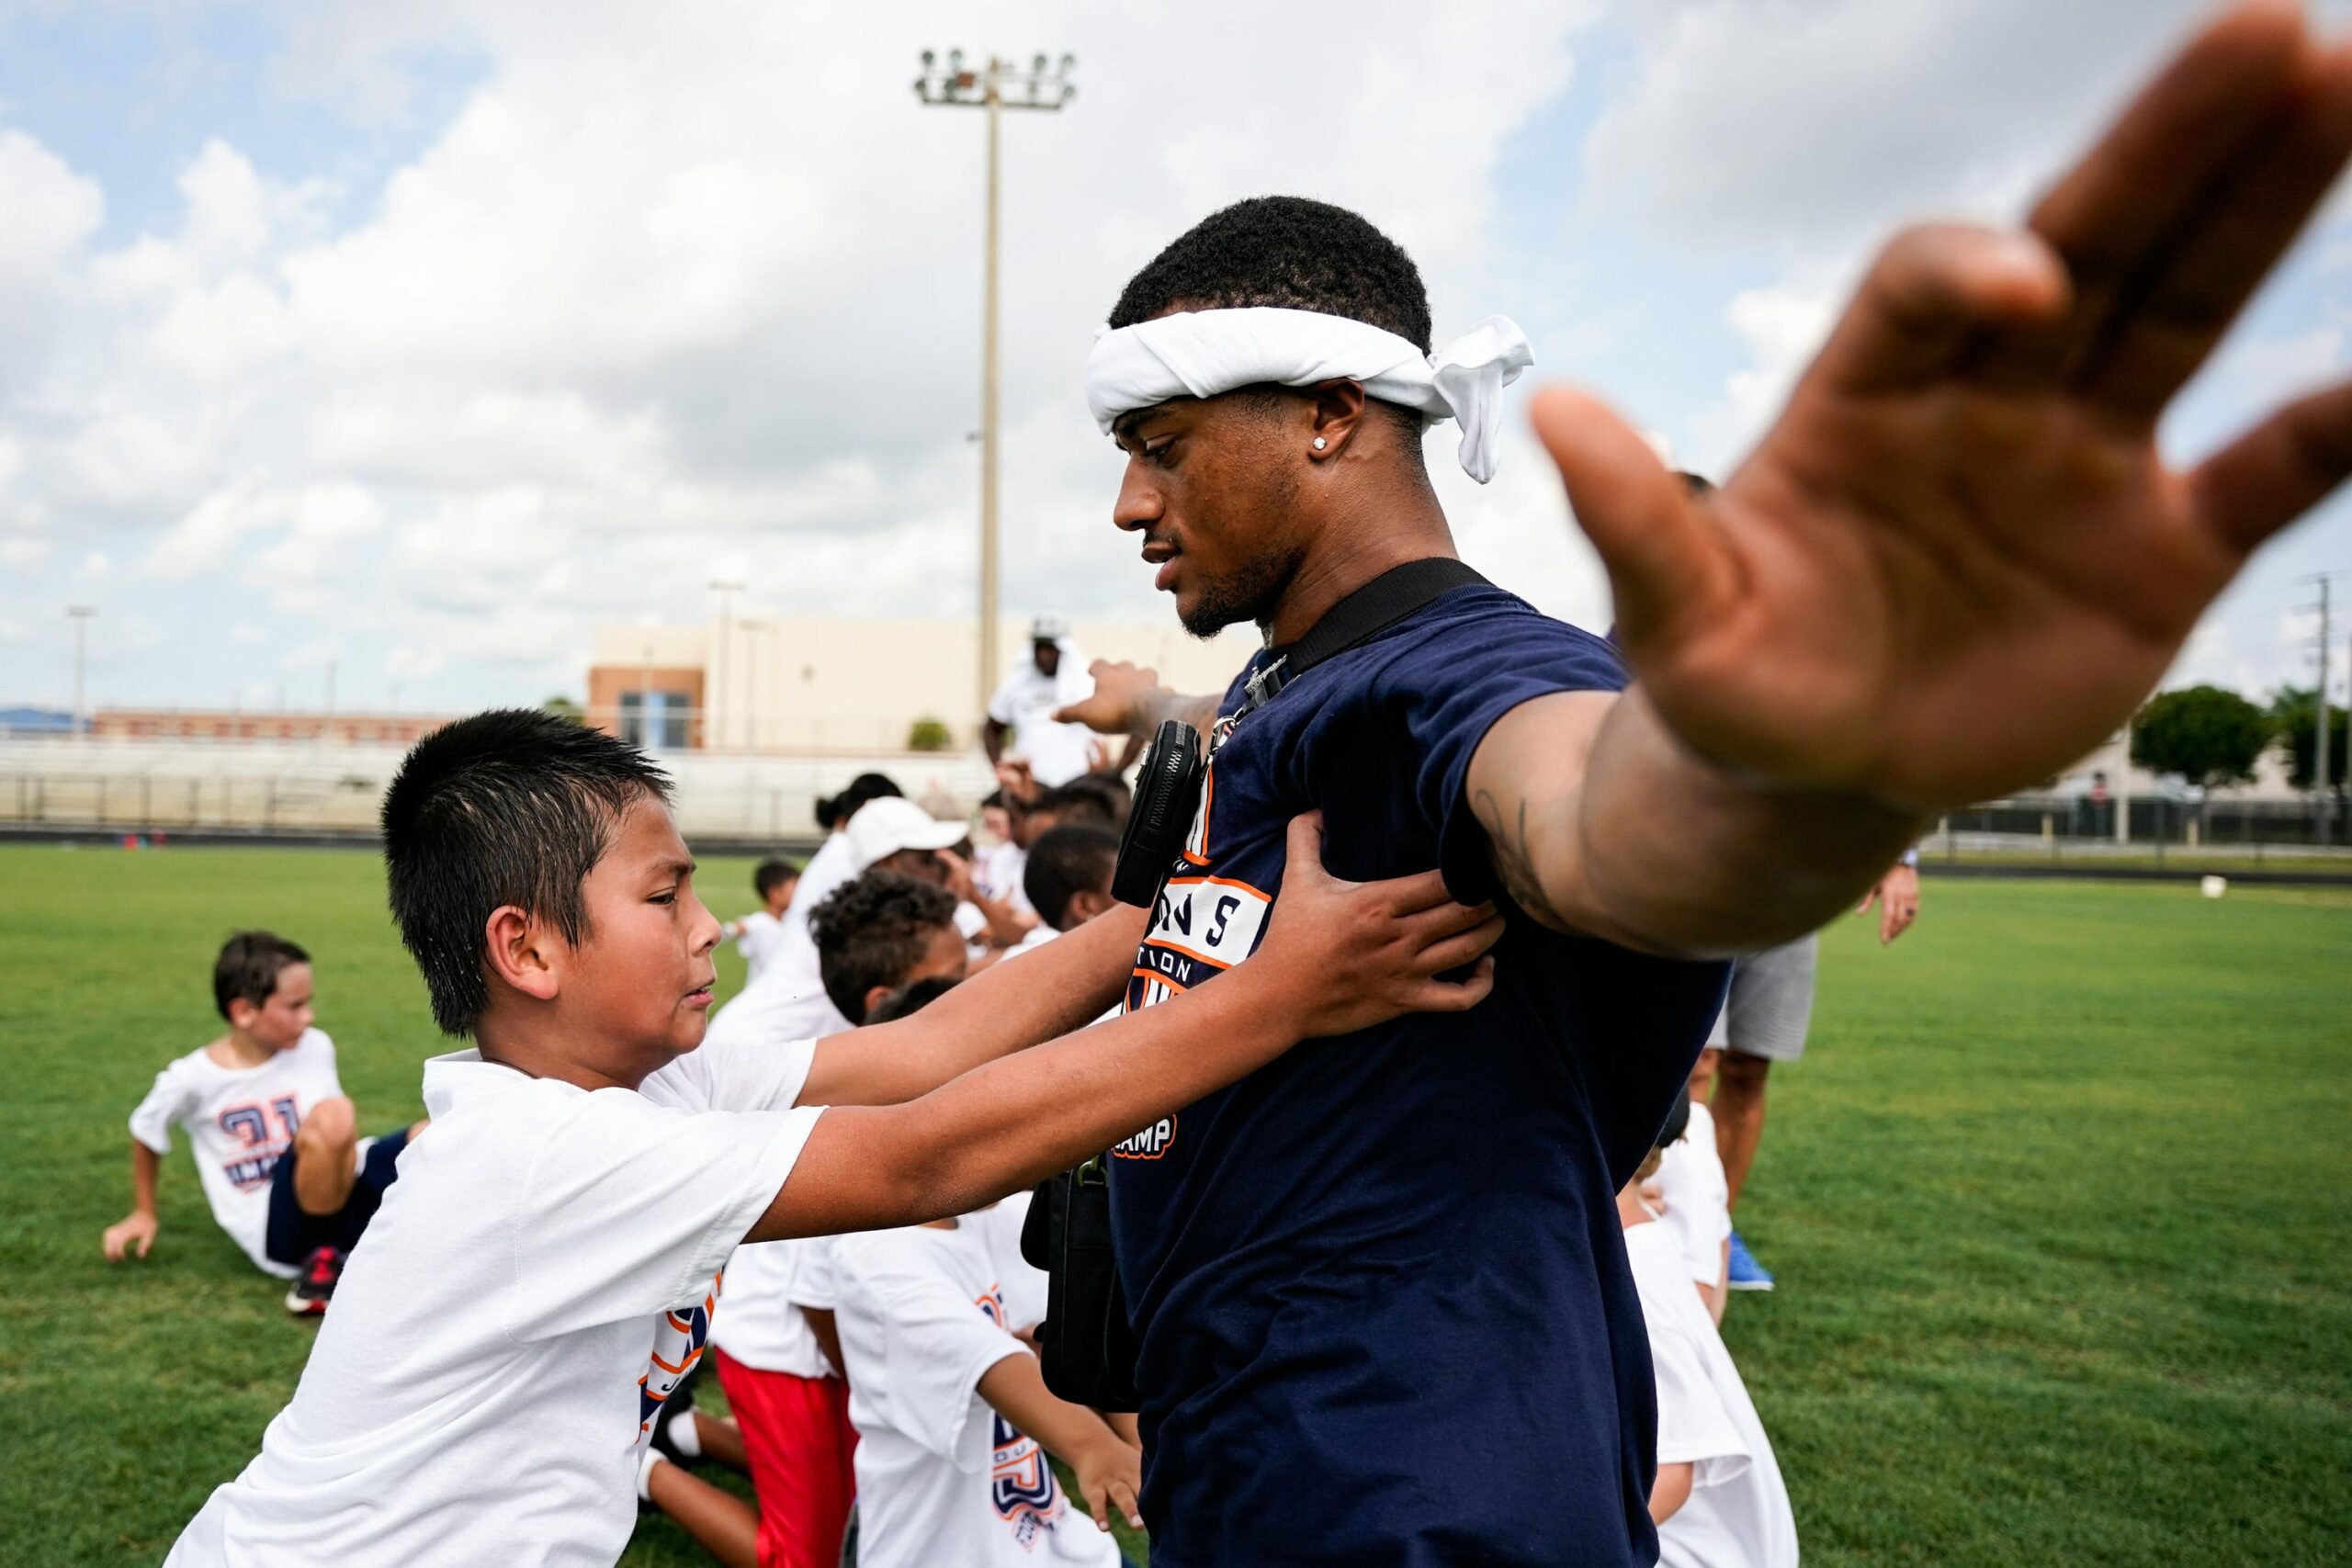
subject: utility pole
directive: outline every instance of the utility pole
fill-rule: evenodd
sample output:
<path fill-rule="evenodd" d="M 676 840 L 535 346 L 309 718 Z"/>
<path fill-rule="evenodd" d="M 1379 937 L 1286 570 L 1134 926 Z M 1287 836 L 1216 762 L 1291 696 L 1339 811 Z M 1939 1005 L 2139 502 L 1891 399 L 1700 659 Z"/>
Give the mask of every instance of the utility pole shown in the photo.
<path fill-rule="evenodd" d="M 1001 110 L 1007 108 L 1057 111 L 1076 95 L 1069 79 L 1076 59 L 1066 52 L 1052 65 L 1044 53 L 1035 54 L 1027 69 L 991 54 L 981 70 L 967 69 L 961 50 L 949 51 L 944 71 L 936 66 L 936 54 L 927 49 L 921 55 L 922 71 L 913 85 L 920 102 L 929 106 L 972 107 L 986 110 L 987 134 L 982 342 L 980 547 L 978 606 L 978 705 L 983 716 L 993 694 L 998 671 L 999 273 Z"/>
<path fill-rule="evenodd" d="M 2319 587 L 2315 692 L 2315 721 L 2313 782 L 2317 810 L 2317 844 L 2326 848 L 2332 838 L 2333 802 L 2331 795 L 2329 688 L 2332 647 L 2331 592 L 2332 579 L 2342 572 L 2321 572 L 2302 580 Z M 2347 705 L 2346 724 L 2352 726 L 2352 705 Z"/>
<path fill-rule="evenodd" d="M 97 613 L 94 606 L 68 606 L 65 613 L 74 625 L 74 668 L 73 717 L 73 733 L 77 741 L 87 737 L 87 716 L 85 704 L 86 631 L 89 619 Z"/>
<path fill-rule="evenodd" d="M 735 595 L 744 591 L 742 583 L 714 576 L 710 581 L 710 592 L 718 595 L 718 657 L 706 661 L 709 672 L 708 684 L 702 694 L 703 726 L 703 745 L 722 750 L 728 741 L 712 721 L 714 714 L 735 712 L 732 705 L 721 709 L 719 700 L 727 689 L 727 678 L 735 674 Z"/>

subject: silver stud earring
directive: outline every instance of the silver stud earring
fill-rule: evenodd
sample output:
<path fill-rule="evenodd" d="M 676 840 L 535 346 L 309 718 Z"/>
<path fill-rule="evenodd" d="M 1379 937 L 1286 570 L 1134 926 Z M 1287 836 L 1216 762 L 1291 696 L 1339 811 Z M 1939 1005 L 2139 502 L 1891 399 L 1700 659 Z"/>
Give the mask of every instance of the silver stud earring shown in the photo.
<path fill-rule="evenodd" d="M 1328 444 L 1326 439 L 1318 436 L 1313 440 L 1313 447 L 1318 451 L 1325 449 Z"/>

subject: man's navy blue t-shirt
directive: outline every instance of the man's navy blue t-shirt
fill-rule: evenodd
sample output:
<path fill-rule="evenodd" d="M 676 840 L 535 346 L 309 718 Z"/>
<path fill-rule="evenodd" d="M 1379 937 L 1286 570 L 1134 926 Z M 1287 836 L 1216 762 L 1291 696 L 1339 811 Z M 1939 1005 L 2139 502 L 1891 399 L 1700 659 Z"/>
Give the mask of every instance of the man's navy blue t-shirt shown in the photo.
<path fill-rule="evenodd" d="M 1723 996 L 1724 965 L 1671 962 L 1544 930 L 1502 898 L 1464 789 L 1470 758 L 1495 720 L 1524 701 L 1554 692 L 1622 689 L 1626 675 L 1610 646 L 1489 585 L 1470 584 L 1306 673 L 1216 737 L 1203 809 L 1139 954 L 1127 1005 L 1146 1007 L 1208 980 L 1254 949 L 1274 910 L 1293 817 L 1322 809 L 1327 865 L 1344 879 L 1385 878 L 1441 866 L 1458 898 L 1498 897 L 1510 915 L 1492 997 L 1468 1014 L 1415 1015 L 1347 1037 L 1306 1042 L 1265 1068 L 1129 1138 L 1113 1152 L 1111 1188 L 1118 1262 L 1141 1342 L 1146 1513 L 1161 1568 L 1229 1568 L 1249 1563 L 1642 1565 L 1657 1551 L 1645 1506 L 1656 1437 L 1652 1372 L 1614 1203 L 1679 1093 Z M 1221 712 L 1241 706 L 1238 680 Z"/>

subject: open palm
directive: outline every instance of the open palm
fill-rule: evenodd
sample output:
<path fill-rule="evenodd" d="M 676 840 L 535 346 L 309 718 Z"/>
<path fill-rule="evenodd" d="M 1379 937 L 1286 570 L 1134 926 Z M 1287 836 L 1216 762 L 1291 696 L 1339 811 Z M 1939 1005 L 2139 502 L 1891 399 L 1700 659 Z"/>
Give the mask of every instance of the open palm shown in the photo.
<path fill-rule="evenodd" d="M 2260 543 L 2324 496 L 2352 466 L 2352 388 L 2339 388 L 2283 408 L 2195 469 L 2168 470 L 2155 450 L 2155 423 L 2325 194 L 2352 148 L 2352 49 L 2319 45 L 2291 4 L 2236 5 L 2196 38 L 2017 232 L 1940 226 L 1907 231 L 1887 247 L 1759 448 L 1711 496 L 1694 499 L 1616 416 L 1580 393 L 1545 393 L 1534 419 L 1616 588 L 1619 631 L 1641 684 L 1666 722 L 1704 756 L 1772 780 L 1859 792 L 1921 810 L 1984 798 L 2047 778 L 2112 734 L 2161 676 L 2201 613 Z"/>

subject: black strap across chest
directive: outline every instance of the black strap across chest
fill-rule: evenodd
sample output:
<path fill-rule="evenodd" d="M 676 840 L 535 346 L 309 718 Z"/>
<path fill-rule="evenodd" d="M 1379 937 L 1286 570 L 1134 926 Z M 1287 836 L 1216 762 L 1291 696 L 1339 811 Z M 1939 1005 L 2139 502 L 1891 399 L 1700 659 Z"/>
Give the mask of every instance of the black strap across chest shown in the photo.
<path fill-rule="evenodd" d="M 1413 615 L 1453 589 L 1488 581 L 1481 574 L 1459 559 L 1431 557 L 1408 562 L 1391 569 L 1337 602 L 1306 634 L 1246 682 L 1249 695 L 1235 719 L 1272 698 L 1285 685 L 1326 660 L 1366 641 Z"/>

